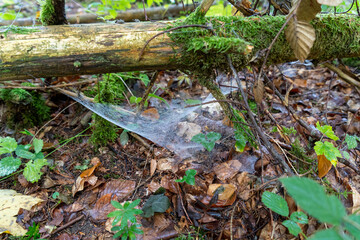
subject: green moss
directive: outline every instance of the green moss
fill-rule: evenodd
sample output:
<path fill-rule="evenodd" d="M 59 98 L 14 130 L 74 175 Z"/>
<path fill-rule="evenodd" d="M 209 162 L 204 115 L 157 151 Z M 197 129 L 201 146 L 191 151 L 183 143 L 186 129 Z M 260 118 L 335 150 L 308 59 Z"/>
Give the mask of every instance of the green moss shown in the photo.
<path fill-rule="evenodd" d="M 95 101 L 99 103 L 103 103 L 114 104 L 120 103 L 123 98 L 123 93 L 125 88 L 122 82 L 119 77 L 114 74 L 108 74 L 104 76 L 105 80 L 98 83 L 96 91 L 91 92 L 87 93 L 91 95 L 97 93 L 95 97 Z M 99 116 L 95 114 L 93 114 L 94 125 L 92 135 L 89 141 L 96 147 L 103 146 L 109 143 L 114 141 L 118 137 L 117 130 L 117 126 L 111 123 Z"/>
<path fill-rule="evenodd" d="M 29 27 L 21 27 L 13 25 L 11 26 L 6 26 L 0 27 L 0 33 L 4 34 L 5 38 L 6 37 L 8 33 L 24 34 L 30 34 L 28 33 L 38 32 L 39 30 L 35 28 Z"/>
<path fill-rule="evenodd" d="M 38 0 L 41 6 L 40 19 L 43 25 L 53 25 L 54 17 L 55 10 L 53 5 L 52 0 Z"/>
<path fill-rule="evenodd" d="M 168 34 L 176 46 L 180 48 L 180 59 L 174 59 L 181 67 L 183 71 L 187 70 L 199 76 L 207 79 L 212 76 L 214 68 L 229 72 L 229 67 L 226 60 L 225 54 L 228 52 L 236 69 L 240 69 L 248 65 L 250 60 L 263 50 L 267 48 L 275 37 L 279 30 L 285 22 L 285 17 L 283 16 L 251 17 L 246 18 L 236 17 L 216 17 L 206 18 L 193 14 L 184 20 L 178 20 L 171 27 L 186 25 L 196 24 L 212 26 L 218 37 L 214 37 L 212 32 L 202 28 L 196 27 L 178 29 Z M 325 60 L 348 55 L 355 55 L 360 53 L 360 19 L 354 16 L 340 15 L 336 17 L 332 16 L 325 16 L 315 19 L 312 23 L 316 30 L 317 38 L 308 59 L 314 58 L 321 60 Z M 293 52 L 286 40 L 284 33 L 281 33 L 279 37 L 273 46 L 267 62 L 269 64 L 273 64 L 285 62 L 295 59 Z M 251 52 L 246 54 L 249 47 L 253 47 Z"/>
<path fill-rule="evenodd" d="M 6 123 L 8 127 L 13 129 L 22 128 L 26 128 L 34 126 L 39 125 L 50 118 L 50 107 L 46 106 L 45 101 L 41 94 L 35 91 L 29 91 L 19 88 L 14 89 L 0 89 L 0 99 L 4 101 L 7 105 L 6 118 Z"/>

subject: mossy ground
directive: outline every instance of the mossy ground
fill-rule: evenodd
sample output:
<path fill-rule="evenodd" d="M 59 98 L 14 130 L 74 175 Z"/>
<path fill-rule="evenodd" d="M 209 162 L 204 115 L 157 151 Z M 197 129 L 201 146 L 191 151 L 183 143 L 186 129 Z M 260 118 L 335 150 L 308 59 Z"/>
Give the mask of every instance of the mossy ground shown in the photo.
<path fill-rule="evenodd" d="M 115 104 L 119 103 L 123 98 L 123 93 L 125 88 L 122 82 L 119 77 L 115 74 L 108 74 L 104 76 L 104 80 L 98 83 L 96 91 L 95 101 L 99 103 Z M 117 126 L 111 123 L 99 116 L 95 114 L 93 114 L 94 125 L 92 135 L 89 141 L 96 147 L 103 146 L 109 143 L 114 141 L 118 136 L 117 132 L 118 128 Z"/>
<path fill-rule="evenodd" d="M 19 89 L 0 89 L 0 99 L 4 101 L 7 107 L 6 114 L 6 125 L 12 129 L 16 129 L 27 128 L 42 124 L 46 120 L 50 119 L 50 109 L 45 103 L 43 96 L 39 93 L 35 91 L 28 91 L 23 89 L 17 88 Z"/>

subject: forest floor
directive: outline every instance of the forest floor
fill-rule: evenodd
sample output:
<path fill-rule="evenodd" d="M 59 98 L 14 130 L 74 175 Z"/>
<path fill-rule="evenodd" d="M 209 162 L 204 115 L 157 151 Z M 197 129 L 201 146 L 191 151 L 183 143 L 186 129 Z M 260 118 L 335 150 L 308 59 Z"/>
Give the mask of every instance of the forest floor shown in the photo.
<path fill-rule="evenodd" d="M 247 145 L 243 152 L 236 151 L 232 127 L 222 112 L 218 103 L 206 104 L 190 112 L 181 119 L 171 125 L 165 123 L 161 132 L 148 125 L 137 134 L 128 134 L 128 142 L 120 138 L 123 129 L 118 129 L 119 138 L 99 148 L 89 142 L 93 127 L 88 127 L 91 120 L 91 111 L 67 96 L 54 92 L 41 92 L 51 110 L 51 120 L 27 130 L 44 141 L 43 155 L 51 153 L 47 158 L 49 165 L 42 169 L 43 174 L 39 182 L 29 183 L 21 172 L 0 180 L 0 189 L 12 189 L 19 193 L 40 198 L 42 202 L 29 210 L 22 209 L 17 216 L 17 222 L 26 229 L 38 223 L 41 238 L 62 240 L 69 239 L 112 239 L 112 219 L 106 216 L 114 210 L 111 199 L 123 203 L 140 199 L 139 209 L 143 208 L 149 217 L 137 215 L 136 219 L 144 233 L 136 236 L 137 239 L 295 239 L 282 223 L 285 218 L 269 210 L 261 201 L 262 192 L 268 191 L 280 194 L 287 200 L 291 213 L 299 209 L 277 180 L 285 175 L 281 165 L 275 161 L 263 146 L 253 147 Z M 329 124 L 340 139 L 335 145 L 340 149 L 344 149 L 345 134 L 360 136 L 360 90 L 339 79 L 336 74 L 325 68 L 296 62 L 268 68 L 266 74 L 300 118 L 315 129 L 316 123 Z M 296 174 L 318 180 L 324 185 L 328 193 L 335 194 L 352 213 L 360 207 L 359 147 L 352 150 L 347 164 L 340 162 L 327 173 L 323 166 L 319 166 L 314 149 L 314 139 L 294 118 L 285 105 L 276 95 L 272 86 L 266 86 L 262 105 L 255 107 L 257 120 L 277 151 L 286 157 L 288 163 Z M 202 88 L 192 76 L 176 71 L 162 71 L 156 79 L 155 94 L 170 103 L 180 97 L 196 96 L 204 100 L 208 94 L 206 89 Z M 222 138 L 216 142 L 212 150 L 192 148 L 191 137 L 200 132 L 221 132 Z M 1 135 L 13 137 L 20 143 L 25 145 L 31 142 L 32 136 L 17 133 L 7 127 L 5 121 L 6 104 L 1 103 Z M 255 82 L 253 73 L 248 69 L 239 74 L 246 83 L 244 87 L 254 105 L 251 87 Z M 309 217 L 309 223 L 300 227 L 307 237 L 326 226 Z M 186 170 L 196 169 L 195 185 L 174 181 L 183 177 Z M 145 85 L 138 79 L 129 85 L 134 93 L 144 92 Z M 150 113 L 154 123 L 165 114 L 159 111 Z M 163 101 L 149 100 L 149 109 L 156 109 Z M 169 142 L 161 138 L 164 131 L 173 135 Z M 303 152 L 303 159 L 294 151 L 294 144 Z M 33 12 L 34 8 L 26 2 L 23 8 Z M 2 234 L 0 239 L 12 239 L 11 234 Z M 74 12 L 77 4 L 70 3 L 68 8 Z M 165 198 L 148 201 L 152 197 L 161 195 Z M 353 65 L 350 69 L 354 74 L 360 74 Z M 217 78 L 220 85 L 226 85 L 221 81 L 226 75 Z M 176 142 L 179 137 L 185 138 L 185 143 Z M 88 88 L 96 88 L 96 83 L 92 83 Z M 319 172 L 327 175 L 319 179 Z M 92 76 L 80 76 L 82 80 Z"/>
<path fill-rule="evenodd" d="M 90 111 L 66 96 L 52 93 L 46 95 L 47 101 L 52 107 L 52 119 L 46 125 L 27 129 L 45 142 L 44 152 L 49 153 L 65 140 L 73 139 L 51 154 L 47 160 L 53 165 L 43 168 L 44 174 L 39 182 L 32 184 L 25 180 L 22 174 L 15 175 L 0 182 L 0 189 L 13 189 L 20 193 L 39 197 L 44 201 L 32 211 L 25 210 L 18 216 L 18 220 L 26 229 L 34 223 L 39 223 L 41 235 L 54 239 L 112 239 L 111 221 L 106 215 L 114 209 L 109 200 L 116 200 L 122 203 L 141 198 L 140 208 L 161 186 L 166 190 L 165 195 L 170 201 L 170 207 L 163 213 L 157 213 L 149 218 L 137 217 L 142 226 L 143 235 L 138 235 L 137 239 L 167 239 L 194 236 L 205 239 L 229 239 L 231 235 L 236 239 L 268 239 L 270 235 L 275 239 L 291 239 L 292 237 L 281 223 L 282 217 L 269 211 L 261 202 L 261 195 L 264 190 L 282 193 L 280 186 L 275 180 L 284 175 L 283 168 L 274 161 L 264 147 L 255 148 L 247 146 L 242 153 L 235 151 L 232 136 L 218 141 L 211 152 L 202 150 L 185 159 L 140 136 L 131 137 L 123 147 L 119 138 L 114 142 L 102 147 L 96 148 L 88 142 L 92 130 L 82 131 L 87 128 L 80 122 L 89 115 Z M 360 126 L 359 108 L 360 96 L 358 90 L 341 80 L 332 72 L 324 68 L 292 63 L 272 68 L 268 72 L 269 77 L 284 96 L 288 94 L 288 102 L 302 119 L 314 127 L 317 122 L 326 122 L 333 127 L 334 132 L 343 141 L 345 134 L 358 135 Z M 318 167 L 312 141 L 306 131 L 294 120 L 280 100 L 273 94 L 272 89 L 266 87 L 265 101 L 270 114 L 264 114 L 264 106 L 259 107 L 257 117 L 262 123 L 263 130 L 273 142 L 279 153 L 286 153 L 291 166 L 299 175 L 318 179 Z M 359 204 L 360 179 L 356 171 L 339 162 L 335 170 L 334 166 L 322 180 L 328 191 L 338 196 L 347 207 L 353 207 Z M 198 93 L 206 94 L 206 90 L 193 82 L 192 89 L 184 83 L 180 86 L 174 80 L 184 73 L 170 72 L 160 72 L 156 84 L 172 86 L 156 93 L 171 103 L 171 96 L 177 96 L 176 92 L 185 94 Z M 203 105 L 203 118 L 213 117 L 201 129 L 212 129 L 211 123 L 220 130 L 225 124 L 217 103 Z M 291 145 L 297 138 L 301 146 L 309 157 L 308 161 L 296 157 L 291 151 Z M 188 169 L 196 169 L 195 185 L 174 182 L 183 176 Z M 301 227 L 307 237 L 322 226 L 310 217 L 310 223 Z M 16 138 L 23 144 L 29 143 L 32 137 L 16 134 Z M 351 154 L 351 161 L 357 163 L 359 151 L 355 149 Z M 274 126 L 286 127 L 290 132 L 273 132 Z M 250 83 L 254 81 L 249 71 L 242 75 Z M 213 193 L 219 186 L 223 186 L 225 190 L 219 193 Z M 289 211 L 297 211 L 296 205 L 292 204 Z M 10 130 L 3 125 L 3 135 Z M 55 229 L 54 233 L 49 233 L 49 229 Z"/>

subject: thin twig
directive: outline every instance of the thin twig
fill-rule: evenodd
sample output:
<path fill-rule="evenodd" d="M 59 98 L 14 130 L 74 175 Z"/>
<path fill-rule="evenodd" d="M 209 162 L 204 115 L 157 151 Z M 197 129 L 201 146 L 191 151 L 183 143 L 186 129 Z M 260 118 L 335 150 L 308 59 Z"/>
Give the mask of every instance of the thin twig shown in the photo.
<path fill-rule="evenodd" d="M 75 82 L 64 84 L 55 85 L 42 87 L 38 86 L 40 87 L 18 86 L 20 85 L 12 86 L 0 86 L 0 88 L 9 89 L 20 88 L 28 90 L 45 90 L 49 89 L 62 88 L 71 86 L 87 84 L 90 83 L 95 82 L 98 80 L 96 79 L 89 79 L 91 80 L 87 80 L 76 82 Z"/>
<path fill-rule="evenodd" d="M 267 149 L 271 154 L 278 162 L 282 164 L 283 167 L 285 172 L 291 175 L 295 175 L 294 174 L 289 166 L 286 162 L 281 155 L 278 154 L 269 141 L 262 130 L 257 123 L 255 119 L 252 111 L 248 103 L 248 101 L 247 97 L 244 92 L 244 91 L 241 86 L 242 86 L 241 81 L 239 78 L 237 73 L 232 63 L 231 59 L 229 55 L 225 55 L 227 56 L 228 63 L 232 72 L 233 75 L 236 80 L 239 87 L 240 93 L 242 97 L 244 105 L 245 108 L 252 124 Z"/>
<path fill-rule="evenodd" d="M 56 229 L 51 233 L 49 233 L 42 237 L 44 239 L 50 238 L 51 236 L 52 235 L 53 235 L 62 230 L 72 225 L 77 222 L 83 218 L 84 218 L 84 215 L 82 215 L 72 220 L 60 227 Z"/>
<path fill-rule="evenodd" d="M 151 41 L 157 37 L 166 33 L 168 33 L 178 29 L 184 28 L 197 27 L 206 29 L 213 32 L 214 34 L 214 30 L 209 27 L 210 26 L 194 24 L 192 25 L 185 25 L 172 28 L 161 32 L 155 35 L 148 40 L 147 41 L 141 51 L 139 55 L 139 57 L 138 61 L 140 61 L 143 54 L 145 50 L 145 49 L 150 42 Z"/>

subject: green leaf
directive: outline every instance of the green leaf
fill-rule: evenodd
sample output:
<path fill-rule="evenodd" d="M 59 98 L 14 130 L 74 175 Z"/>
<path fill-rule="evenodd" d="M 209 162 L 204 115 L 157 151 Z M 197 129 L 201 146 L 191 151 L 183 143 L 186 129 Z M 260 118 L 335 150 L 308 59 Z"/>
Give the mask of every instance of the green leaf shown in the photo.
<path fill-rule="evenodd" d="M 185 102 L 187 105 L 193 105 L 200 104 L 203 102 L 200 100 L 186 99 Z"/>
<path fill-rule="evenodd" d="M 140 80 L 144 83 L 145 86 L 149 86 L 148 85 L 150 81 L 150 80 L 147 74 L 142 73 L 140 74 L 139 75 Z"/>
<path fill-rule="evenodd" d="M 18 146 L 15 151 L 15 153 L 17 156 L 18 157 L 28 159 L 34 159 L 36 155 L 35 154 L 30 152 L 31 151 L 26 150 L 26 147 L 23 145 L 18 145 Z"/>
<path fill-rule="evenodd" d="M 347 134 L 345 138 L 345 142 L 347 143 L 348 149 L 353 149 L 357 147 L 357 143 L 358 137 L 356 136 L 349 135 Z"/>
<path fill-rule="evenodd" d="M 178 179 L 174 181 L 177 182 L 185 182 L 190 185 L 195 185 L 195 176 L 197 172 L 197 171 L 193 169 L 189 169 L 185 172 L 185 176 L 181 179 Z"/>
<path fill-rule="evenodd" d="M 317 232 L 310 237 L 309 240 L 344 240 L 344 238 L 343 238 L 336 232 L 334 228 L 329 229 L 323 230 Z"/>
<path fill-rule="evenodd" d="M 295 222 L 291 220 L 285 220 L 282 224 L 286 227 L 287 227 L 289 231 L 292 235 L 296 236 L 300 233 L 302 232 L 300 226 Z"/>
<path fill-rule="evenodd" d="M 290 217 L 290 221 L 291 220 L 295 222 L 302 224 L 307 224 L 308 222 L 308 218 L 306 214 L 300 211 L 296 211 L 298 212 L 293 212 Z"/>
<path fill-rule="evenodd" d="M 284 198 L 276 194 L 271 192 L 265 191 L 262 195 L 262 201 L 265 205 L 267 207 L 273 211 L 274 212 L 279 214 L 279 215 L 287 217 L 289 214 L 289 209 L 287 203 Z"/>
<path fill-rule="evenodd" d="M 41 152 L 42 149 L 44 144 L 43 141 L 43 140 L 35 138 L 34 137 L 33 144 L 35 153 L 37 153 Z"/>
<path fill-rule="evenodd" d="M 346 151 L 342 151 L 342 155 L 345 159 L 349 160 L 350 158 L 350 154 Z"/>
<path fill-rule="evenodd" d="M 332 127 L 328 125 L 320 126 L 319 122 L 316 123 L 316 128 L 322 133 L 329 138 L 335 141 L 340 139 L 335 135 L 335 134 L 332 129 Z"/>
<path fill-rule="evenodd" d="M 36 160 L 32 160 L 27 163 L 26 162 L 26 167 L 24 168 L 24 172 L 23 174 L 27 181 L 31 182 L 32 183 L 36 182 L 40 179 L 42 174 L 41 169 L 44 166 L 48 164 L 47 160 L 45 159 L 34 159 Z"/>
<path fill-rule="evenodd" d="M 310 215 L 318 219 L 320 222 L 333 224 L 334 225 L 339 225 L 341 222 L 343 217 L 347 215 L 344 207 L 338 198 L 334 196 L 327 196 L 322 186 L 316 182 L 308 178 L 292 177 L 279 179 L 280 180 L 285 187 L 288 192 L 299 206 Z"/>
<path fill-rule="evenodd" d="M 19 158 L 15 158 L 11 156 L 9 156 L 0 160 L 0 177 L 9 175 L 10 174 L 14 172 L 19 168 L 21 164 L 21 160 Z"/>
<path fill-rule="evenodd" d="M 355 237 L 356 240 L 360 240 L 360 227 L 359 229 L 360 223 L 360 215 L 356 215 L 354 214 L 346 217 L 351 221 L 344 221 L 345 223 L 345 228 L 351 235 Z M 352 220 L 353 224 L 352 224 L 348 222 L 351 222 Z"/>
<path fill-rule="evenodd" d="M 10 137 L 5 137 L 7 138 L 0 138 L 0 155 L 3 154 L 7 153 L 11 153 L 16 150 L 17 146 L 17 143 L 15 139 Z"/>
<path fill-rule="evenodd" d="M 111 201 L 111 204 L 116 208 L 120 209 L 124 209 L 123 204 L 122 206 L 119 202 L 115 201 Z"/>
<path fill-rule="evenodd" d="M 120 142 L 122 146 L 124 146 L 128 143 L 129 139 L 128 130 L 126 130 L 124 129 L 120 135 Z"/>
<path fill-rule="evenodd" d="M 236 139 L 235 146 L 236 150 L 240 152 L 243 152 L 246 146 L 247 140 L 245 136 L 239 132 L 237 131 L 235 131 L 235 141 Z"/>
<path fill-rule="evenodd" d="M 191 141 L 202 144 L 208 151 L 210 151 L 214 148 L 215 144 L 215 142 L 221 138 L 221 134 L 219 133 L 214 132 L 210 132 L 206 135 L 200 133 L 194 136 L 191 140 Z"/>
<path fill-rule="evenodd" d="M 333 162 L 333 161 L 337 162 L 337 157 L 342 157 L 342 156 L 339 150 L 330 142 L 325 141 L 324 143 L 320 141 L 316 141 L 315 144 L 314 149 L 317 155 L 325 155 L 325 156 L 328 160 Z"/>
<path fill-rule="evenodd" d="M 148 98 L 148 99 L 152 97 L 153 98 L 159 99 L 159 100 L 163 102 L 168 106 L 166 107 L 170 107 L 170 106 L 165 99 L 152 93 L 149 93 Z"/>
<path fill-rule="evenodd" d="M 150 197 L 144 205 L 142 209 L 144 213 L 143 212 L 142 216 L 147 218 L 153 216 L 155 212 L 159 212 L 160 213 L 164 212 L 169 208 L 170 204 L 168 197 L 167 197 L 162 194 L 158 195 L 154 195 L 150 196 Z"/>

